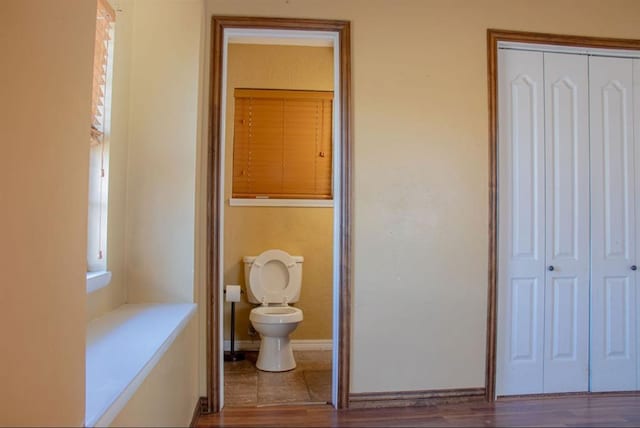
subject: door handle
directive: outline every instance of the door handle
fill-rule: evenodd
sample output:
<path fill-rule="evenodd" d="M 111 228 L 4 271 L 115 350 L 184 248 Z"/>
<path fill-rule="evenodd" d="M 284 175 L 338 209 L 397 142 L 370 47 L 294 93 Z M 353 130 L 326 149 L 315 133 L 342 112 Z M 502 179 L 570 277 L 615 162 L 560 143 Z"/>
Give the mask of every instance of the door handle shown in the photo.
<path fill-rule="evenodd" d="M 549 267 L 548 265 L 548 270 L 550 271 L 554 271 L 554 267 L 555 266 L 551 265 Z"/>
<path fill-rule="evenodd" d="M 631 268 L 632 271 L 636 271 L 637 270 L 637 266 L 636 265 L 632 265 Z"/>

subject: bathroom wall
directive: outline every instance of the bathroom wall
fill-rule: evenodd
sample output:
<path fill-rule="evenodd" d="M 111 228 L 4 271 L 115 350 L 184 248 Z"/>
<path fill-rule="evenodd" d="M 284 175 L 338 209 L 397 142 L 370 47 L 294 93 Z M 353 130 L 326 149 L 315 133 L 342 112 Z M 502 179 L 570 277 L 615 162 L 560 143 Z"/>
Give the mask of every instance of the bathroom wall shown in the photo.
<path fill-rule="evenodd" d="M 2 0 L 0 7 L 0 49 L 2 53 L 0 113 L 0 272 L 0 426 L 82 426 L 84 421 L 84 371 L 86 308 L 86 266 L 89 140 L 93 46 L 95 30 L 96 3 L 90 1 Z"/>
<path fill-rule="evenodd" d="M 111 121 L 111 131 L 109 141 L 109 185 L 107 253 L 107 268 L 112 274 L 112 279 L 109 285 L 88 295 L 87 300 L 88 311 L 87 316 L 89 320 L 99 316 L 122 305 L 126 300 L 126 249 L 125 245 L 126 227 L 126 203 L 129 127 L 130 79 L 131 61 L 133 0 L 110 0 L 111 5 L 117 10 L 115 27 Z"/>
<path fill-rule="evenodd" d="M 529 0 L 291 0 L 207 0 L 207 25 L 212 15 L 232 15 L 338 19 L 351 20 L 352 37 L 353 141 L 354 216 L 353 221 L 353 288 L 351 368 L 352 392 L 398 391 L 450 388 L 482 387 L 485 381 L 488 239 L 488 133 L 486 33 L 487 28 L 640 39 L 640 2 L 632 0 L 557 0 L 551 1 Z"/>
<path fill-rule="evenodd" d="M 332 336 L 332 254 L 333 208 L 255 207 L 229 206 L 228 201 L 231 195 L 233 148 L 233 138 L 234 88 L 333 90 L 333 49 L 328 47 L 287 46 L 232 44 L 229 47 L 225 158 L 224 284 L 245 284 L 242 256 L 259 254 L 267 249 L 280 248 L 294 255 L 301 255 L 306 258 L 303 267 L 303 282 L 300 300 L 296 305 L 304 311 L 304 320 L 292 335 L 292 339 L 319 340 L 330 340 Z M 236 306 L 236 317 L 237 339 L 248 340 L 249 312 L 252 307 L 246 300 L 246 288 L 242 303 Z M 229 306 L 227 303 L 225 314 L 225 338 L 229 335 Z"/>

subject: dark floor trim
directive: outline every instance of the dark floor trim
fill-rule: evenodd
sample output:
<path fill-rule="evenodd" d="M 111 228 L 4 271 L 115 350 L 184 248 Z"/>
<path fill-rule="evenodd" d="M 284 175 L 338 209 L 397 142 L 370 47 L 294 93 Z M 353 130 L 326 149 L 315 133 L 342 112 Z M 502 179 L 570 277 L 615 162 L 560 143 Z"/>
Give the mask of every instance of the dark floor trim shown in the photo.
<path fill-rule="evenodd" d="M 485 392 L 485 388 L 463 388 L 459 389 L 428 390 L 416 391 L 399 391 L 385 392 L 363 393 L 350 393 L 349 408 L 374 408 L 397 407 L 407 407 L 428 406 L 440 404 L 473 401 L 480 401 L 484 400 Z"/>
<path fill-rule="evenodd" d="M 207 397 L 200 397 L 196 402 L 193 413 L 191 422 L 189 426 L 192 428 L 197 427 L 198 421 L 201 415 L 206 414 L 208 407 L 208 402 Z"/>

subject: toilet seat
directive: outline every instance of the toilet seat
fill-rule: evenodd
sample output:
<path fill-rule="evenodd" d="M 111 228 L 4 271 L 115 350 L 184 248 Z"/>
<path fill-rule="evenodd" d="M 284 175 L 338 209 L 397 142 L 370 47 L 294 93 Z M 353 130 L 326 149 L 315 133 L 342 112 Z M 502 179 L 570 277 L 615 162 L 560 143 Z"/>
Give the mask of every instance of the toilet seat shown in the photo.
<path fill-rule="evenodd" d="M 300 290 L 299 270 L 294 268 L 296 267 L 296 260 L 286 252 L 276 249 L 263 252 L 253 262 L 250 272 L 249 285 L 254 296 L 261 302 L 265 304 L 271 304 L 275 303 L 279 304 L 288 303 Z"/>
<path fill-rule="evenodd" d="M 303 319 L 303 313 L 301 309 L 290 306 L 279 306 L 275 307 L 259 306 L 251 310 L 250 315 L 250 321 L 253 323 L 276 324 L 291 323 L 300 323 Z"/>

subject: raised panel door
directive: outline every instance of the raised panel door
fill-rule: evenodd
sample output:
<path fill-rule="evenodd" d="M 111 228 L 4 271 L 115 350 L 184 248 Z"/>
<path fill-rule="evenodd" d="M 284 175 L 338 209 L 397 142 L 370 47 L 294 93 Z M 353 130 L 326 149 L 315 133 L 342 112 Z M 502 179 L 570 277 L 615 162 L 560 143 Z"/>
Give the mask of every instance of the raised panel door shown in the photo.
<path fill-rule="evenodd" d="M 498 54 L 499 70 L 498 92 L 499 128 L 498 143 L 499 245 L 498 294 L 498 344 L 497 395 L 529 394 L 543 392 L 543 349 L 545 257 L 544 230 L 545 203 L 544 196 L 544 94 L 542 53 L 510 50 L 500 50 Z"/>
<path fill-rule="evenodd" d="M 636 293 L 635 284 L 635 239 L 636 235 L 635 214 L 635 189 L 633 127 L 633 88 L 632 81 L 633 59 L 602 57 L 590 57 L 590 119 L 591 165 L 592 264 L 591 281 L 591 351 L 590 384 L 592 391 L 608 391 L 635 390 L 637 379 Z"/>
<path fill-rule="evenodd" d="M 588 60 L 586 56 L 552 53 L 544 53 L 545 106 L 545 139 L 546 219 L 545 223 L 546 245 L 545 312 L 544 319 L 544 378 L 543 389 L 545 393 L 588 391 L 589 347 L 589 170 L 589 111 Z"/>

